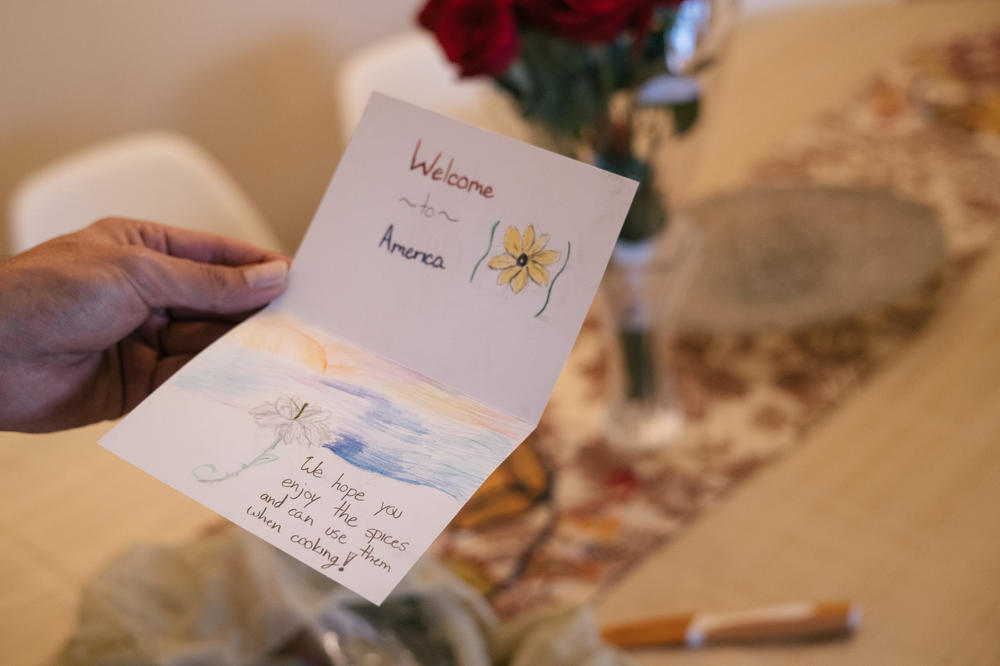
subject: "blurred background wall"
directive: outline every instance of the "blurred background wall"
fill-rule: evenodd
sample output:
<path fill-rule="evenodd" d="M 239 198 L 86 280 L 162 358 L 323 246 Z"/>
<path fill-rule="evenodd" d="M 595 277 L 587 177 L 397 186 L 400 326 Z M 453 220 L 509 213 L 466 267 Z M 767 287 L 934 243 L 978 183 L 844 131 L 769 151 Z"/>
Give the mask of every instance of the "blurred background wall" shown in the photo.
<path fill-rule="evenodd" d="M 72 151 L 124 133 L 154 129 L 178 130 L 203 146 L 233 175 L 291 251 L 296 247 L 340 156 L 332 82 L 338 61 L 357 47 L 410 25 L 423 0 L 169 0 L 0 0 L 0 224 L 5 223 L 10 192 L 18 181 L 33 170 Z M 748 14 L 818 0 L 743 0 Z M 0 234 L 0 256 L 8 253 L 5 234 Z"/>
<path fill-rule="evenodd" d="M 10 191 L 25 174 L 68 152 L 122 133 L 152 129 L 172 129 L 189 136 L 211 153 L 233 176 L 275 228 L 286 247 L 295 248 L 339 159 L 332 85 L 336 62 L 347 52 L 410 23 L 421 0 L 381 0 L 377 3 L 335 0 L 0 0 L 0 202 L 5 219 Z"/>

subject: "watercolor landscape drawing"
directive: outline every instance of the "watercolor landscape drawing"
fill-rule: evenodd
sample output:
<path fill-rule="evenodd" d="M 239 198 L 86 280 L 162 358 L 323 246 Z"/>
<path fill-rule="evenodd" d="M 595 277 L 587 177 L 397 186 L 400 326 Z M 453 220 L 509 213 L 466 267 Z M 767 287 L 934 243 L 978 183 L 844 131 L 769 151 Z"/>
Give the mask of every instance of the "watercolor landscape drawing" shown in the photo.
<path fill-rule="evenodd" d="M 192 396 L 242 410 L 261 430 L 259 450 L 240 459 L 234 452 L 232 459 L 195 461 L 191 472 L 199 482 L 221 483 L 251 467 L 275 461 L 287 447 L 308 447 L 336 456 L 358 468 L 406 483 L 433 488 L 463 503 L 534 426 L 501 413 L 369 351 L 335 339 L 286 314 L 262 314 L 246 321 L 214 345 L 213 353 L 200 356 L 191 372 L 179 373 L 175 386 Z"/>

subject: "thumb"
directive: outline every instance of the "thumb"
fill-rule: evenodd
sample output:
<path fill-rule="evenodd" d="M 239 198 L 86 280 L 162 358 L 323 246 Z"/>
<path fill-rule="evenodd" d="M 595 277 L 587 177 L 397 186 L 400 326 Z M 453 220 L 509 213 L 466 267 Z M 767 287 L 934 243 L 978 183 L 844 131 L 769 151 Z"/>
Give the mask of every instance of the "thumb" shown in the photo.
<path fill-rule="evenodd" d="M 152 307 L 188 308 L 194 310 L 223 314 L 242 312 L 258 308 L 268 303 L 283 292 L 287 281 L 288 263 L 281 259 L 235 267 L 201 262 L 153 253 L 155 267 L 147 288 L 142 289 L 144 300 Z"/>

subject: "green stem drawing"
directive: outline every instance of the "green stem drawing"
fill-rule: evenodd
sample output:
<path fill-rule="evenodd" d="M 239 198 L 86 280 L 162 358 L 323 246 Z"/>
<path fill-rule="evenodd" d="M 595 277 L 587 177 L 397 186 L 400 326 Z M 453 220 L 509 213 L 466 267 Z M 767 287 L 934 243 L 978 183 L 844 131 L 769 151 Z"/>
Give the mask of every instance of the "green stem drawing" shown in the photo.
<path fill-rule="evenodd" d="M 242 465 L 237 469 L 221 476 L 216 476 L 217 470 L 213 464 L 203 464 L 192 469 L 192 473 L 196 480 L 203 483 L 218 483 L 227 479 L 235 477 L 245 470 L 254 466 L 267 464 L 280 458 L 271 452 L 283 438 L 279 435 L 270 445 L 262 451 L 251 461 Z M 291 421 L 295 421 L 302 415 L 309 403 L 305 402 Z"/>
<path fill-rule="evenodd" d="M 545 301 L 542 307 L 534 316 L 537 317 L 542 314 L 548 305 L 555 282 L 565 269 L 569 262 L 571 249 L 571 244 L 568 240 L 567 245 L 567 249 L 566 258 L 562 266 L 550 282 Z"/>
<path fill-rule="evenodd" d="M 492 226 L 488 245 L 484 254 L 477 262 L 470 276 L 470 283 L 472 282 L 475 274 L 481 264 L 487 257 L 492 249 L 495 232 L 496 229 L 500 223 L 498 219 Z"/>

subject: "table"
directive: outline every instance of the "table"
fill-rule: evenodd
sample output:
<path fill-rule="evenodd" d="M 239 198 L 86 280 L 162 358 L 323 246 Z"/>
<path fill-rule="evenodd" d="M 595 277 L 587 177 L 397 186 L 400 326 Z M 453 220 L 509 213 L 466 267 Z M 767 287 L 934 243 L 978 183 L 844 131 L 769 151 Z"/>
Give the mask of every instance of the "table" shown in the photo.
<path fill-rule="evenodd" d="M 850 640 L 818 644 L 714 648 L 697 652 L 657 649 L 634 652 L 640 664 L 925 663 L 994 663 L 1000 660 L 1000 522 L 993 513 L 1000 498 L 1000 347 L 1000 257 L 995 254 L 983 262 L 920 338 L 889 366 L 851 396 L 793 451 L 743 485 L 603 594 L 597 603 L 599 622 L 609 624 L 694 609 L 735 610 L 790 601 L 850 598 L 861 603 L 866 617 L 859 634 Z M 765 98 L 794 78 L 772 120 L 763 122 L 764 101 L 741 105 L 741 114 L 768 137 L 741 135 L 734 123 L 709 134 L 711 157 L 731 151 L 715 172 L 701 172 L 699 186 L 705 192 L 741 183 L 749 164 L 784 122 L 794 125 L 805 106 L 814 111 L 823 84 L 840 90 L 846 80 L 906 43 L 997 22 L 1000 10 L 983 4 L 922 4 L 917 6 L 868 8 L 827 14 L 821 28 L 818 14 L 783 17 L 744 35 L 733 51 L 745 48 L 756 54 L 787 47 L 792 64 L 778 72 L 756 74 L 752 60 L 744 58 L 727 71 L 721 95 L 756 99 L 745 86 L 757 86 Z M 830 68 L 835 39 L 843 40 L 842 72 Z M 816 77 L 800 83 L 793 71 L 808 62 Z M 748 73 L 740 84 L 732 79 L 734 68 Z"/>
<path fill-rule="evenodd" d="M 1000 264 L 1000 255 L 994 255 L 905 355 L 853 396 L 796 450 L 737 489 L 723 503 L 710 510 L 665 549 L 655 553 L 598 601 L 598 620 L 606 624 L 697 608 L 732 610 L 795 600 L 852 599 L 861 603 L 865 617 L 860 633 L 849 641 L 797 646 L 710 649 L 695 653 L 651 649 L 638 654 L 640 664 L 781 664 L 996 663 L 1000 658 L 1000 522 L 995 512 L 1000 503 Z"/>
<path fill-rule="evenodd" d="M 746 483 L 661 552 L 657 552 L 599 600 L 599 618 L 605 622 L 692 608 L 740 608 L 780 600 L 849 596 L 865 604 L 868 617 L 862 634 L 850 642 L 807 647 L 719 650 L 699 654 L 653 651 L 639 655 L 643 664 L 701 659 L 710 663 L 795 660 L 871 663 L 929 660 L 980 663 L 1000 658 L 994 629 L 1000 622 L 996 590 L 1000 588 L 1000 522 L 990 517 L 1000 495 L 1000 408 L 1000 371 L 1000 350 L 994 343 L 1000 333 L 1000 257 L 986 262 L 919 342 L 877 379 L 856 394 L 799 448 Z M 5 572 L 0 601 L 0 651 L 11 664 L 35 663 L 51 653 L 70 629 L 81 587 L 112 554 L 137 541 L 175 541 L 191 537 L 218 518 L 212 513 L 93 444 L 111 426 L 99 425 L 46 436 L 0 434 L 0 562 Z M 701 161 L 690 186 L 699 196 L 743 183 L 752 164 L 768 154 L 790 129 L 846 97 L 858 82 L 907 46 L 1000 21 L 1000 7 L 990 2 L 944 3 L 819 9 L 753 20 L 737 36 L 720 71 L 717 102 L 708 105 Z"/>

